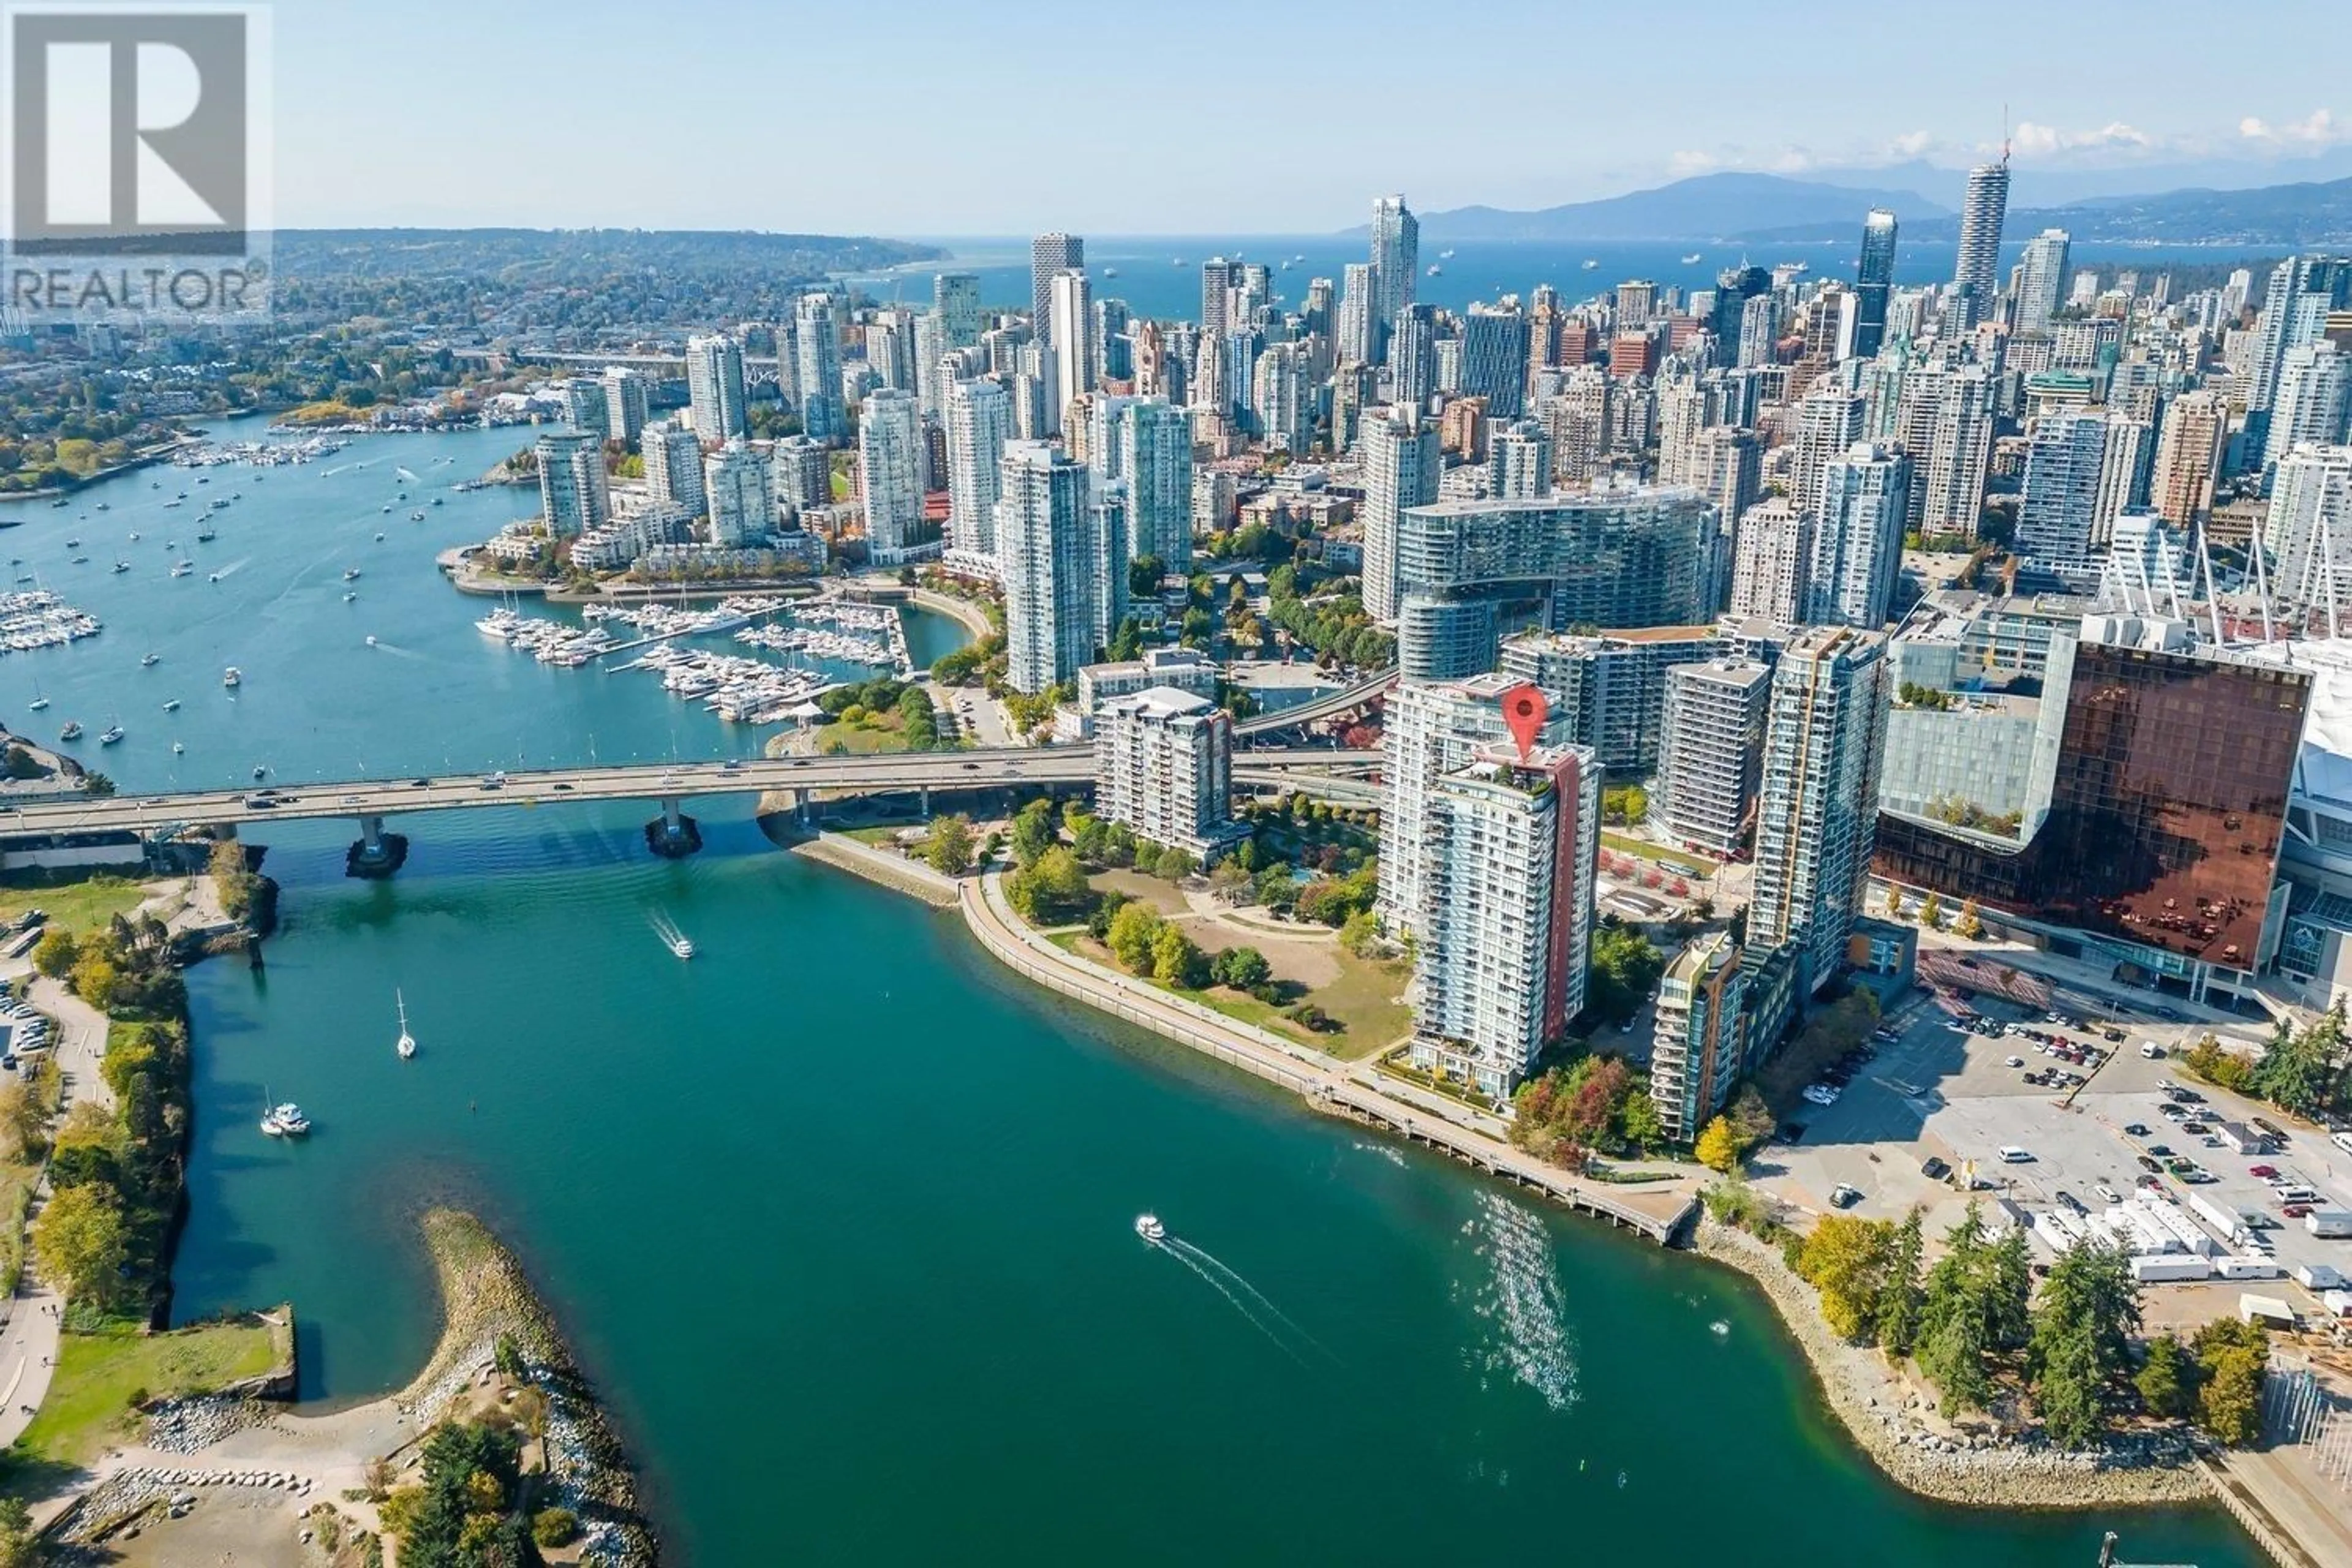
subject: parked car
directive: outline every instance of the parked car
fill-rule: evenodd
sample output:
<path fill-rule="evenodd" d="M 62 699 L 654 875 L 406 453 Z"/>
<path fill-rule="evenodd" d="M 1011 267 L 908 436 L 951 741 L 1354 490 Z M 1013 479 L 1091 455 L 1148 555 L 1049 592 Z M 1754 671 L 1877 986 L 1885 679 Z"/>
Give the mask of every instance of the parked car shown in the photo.
<path fill-rule="evenodd" d="M 1930 1156 L 1920 1167 L 1922 1174 L 1932 1180 L 1941 1180 L 1949 1173 L 1950 1168 L 1948 1163 L 1937 1157 Z"/>
<path fill-rule="evenodd" d="M 2268 1163 L 2260 1163 L 2250 1166 L 2247 1173 L 2257 1178 L 2266 1180 L 2276 1178 L 2280 1173 L 2277 1168 Z"/>
<path fill-rule="evenodd" d="M 2006 1065 L 2012 1068 L 2024 1067 L 2024 1058 L 2015 1055 L 2011 1055 L 2006 1058 Z"/>
<path fill-rule="evenodd" d="M 2168 1145 L 2160 1143 L 2149 1144 L 2146 1152 L 2160 1159 L 2170 1157 L 2173 1152 Z"/>
<path fill-rule="evenodd" d="M 2101 1183 L 2095 1186 L 2095 1191 L 2103 1202 L 2111 1205 L 2121 1203 L 2121 1194 L 2108 1184 Z"/>
<path fill-rule="evenodd" d="M 1833 1206 L 1841 1209 L 1849 1208 L 1860 1201 L 1864 1194 L 1857 1189 L 1848 1184 L 1841 1184 L 1833 1189 L 1831 1199 Z"/>

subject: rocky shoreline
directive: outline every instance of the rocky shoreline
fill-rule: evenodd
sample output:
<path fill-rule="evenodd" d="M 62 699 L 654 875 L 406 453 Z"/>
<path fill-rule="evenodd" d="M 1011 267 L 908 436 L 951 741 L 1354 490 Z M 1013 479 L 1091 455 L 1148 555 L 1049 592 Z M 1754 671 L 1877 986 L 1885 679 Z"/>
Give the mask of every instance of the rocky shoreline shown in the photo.
<path fill-rule="evenodd" d="M 1934 1431 L 1913 1414 L 1914 1395 L 1874 1350 L 1849 1344 L 1834 1335 L 1822 1318 L 1814 1290 L 1793 1273 L 1775 1249 L 1746 1233 L 1702 1214 L 1693 1238 L 1695 1251 L 1753 1279 L 1772 1303 L 1811 1366 L 1825 1399 L 1860 1447 L 1885 1475 L 1911 1492 L 1941 1501 L 1978 1507 L 2082 1509 L 2211 1501 L 2213 1491 L 2189 1443 L 2175 1439 L 2125 1440 L 2096 1453 L 2067 1453 L 2045 1447 L 1957 1439 Z"/>
<path fill-rule="evenodd" d="M 527 1365 L 528 1381 L 549 1397 L 546 1456 L 562 1502 L 580 1518 L 585 1536 L 580 1561 L 610 1568 L 649 1568 L 659 1560 L 655 1536 L 639 1509 L 635 1478 L 615 1433 L 572 1359 L 547 1308 L 540 1301 L 515 1258 L 478 1219 L 458 1210 L 435 1209 L 424 1215 L 423 1226 L 439 1279 L 446 1316 L 443 1334 L 422 1373 L 394 1399 L 420 1430 L 428 1429 L 456 1405 L 496 1356 L 500 1339 L 510 1340 Z"/>

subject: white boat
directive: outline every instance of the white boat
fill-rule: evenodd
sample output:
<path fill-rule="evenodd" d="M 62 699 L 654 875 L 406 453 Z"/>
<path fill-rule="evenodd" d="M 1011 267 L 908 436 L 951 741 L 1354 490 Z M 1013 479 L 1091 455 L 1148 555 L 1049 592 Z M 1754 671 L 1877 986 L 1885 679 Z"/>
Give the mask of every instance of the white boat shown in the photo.
<path fill-rule="evenodd" d="M 675 956 L 681 960 L 691 960 L 695 955 L 696 949 L 692 941 L 680 933 L 667 940 L 667 945 Z"/>
<path fill-rule="evenodd" d="M 194 569 L 193 563 L 183 561 L 174 564 L 170 570 L 169 575 L 175 579 L 190 575 Z"/>
<path fill-rule="evenodd" d="M 1134 1228 L 1137 1235 L 1147 1242 L 1157 1243 L 1163 1241 L 1166 1236 L 1166 1229 L 1163 1223 L 1154 1215 L 1146 1213 L 1138 1215 L 1134 1222 Z"/>
<path fill-rule="evenodd" d="M 83 726 L 77 721 L 68 721 L 59 731 L 59 742 L 70 742 L 79 739 L 83 732 Z"/>
<path fill-rule="evenodd" d="M 1427 276 L 1434 278 L 1442 275 L 1443 268 L 1436 264 L 1432 264 L 1427 270 Z"/>
<path fill-rule="evenodd" d="M 119 723 L 110 725 L 100 734 L 99 741 L 101 745 L 111 745 L 123 740 L 125 732 Z"/>
<path fill-rule="evenodd" d="M 356 591 L 346 591 L 342 596 L 342 602 L 351 603 L 355 601 L 357 597 Z M 373 642 L 373 637 L 369 640 Z"/>
<path fill-rule="evenodd" d="M 173 743 L 171 750 L 176 755 L 184 753 L 185 748 L 184 743 L 176 741 Z"/>
<path fill-rule="evenodd" d="M 395 995 L 400 1031 L 395 1045 L 396 1052 L 401 1058 L 407 1059 L 415 1057 L 418 1045 L 408 1029 L 404 1009 L 404 1000 L 400 991 L 396 989 Z"/>
<path fill-rule="evenodd" d="M 349 567 L 343 574 L 343 579 L 347 582 L 357 579 L 362 574 L 360 569 L 356 567 Z"/>
<path fill-rule="evenodd" d="M 387 535 L 381 531 L 377 531 L 373 537 L 373 542 L 383 542 Z"/>
<path fill-rule="evenodd" d="M 151 651 L 142 656 L 141 662 L 142 668 L 151 668 L 160 662 L 160 654 Z"/>
<path fill-rule="evenodd" d="M 234 689 L 241 685 L 241 670 L 236 667 L 232 666 L 225 668 L 222 681 L 225 688 Z"/>
<path fill-rule="evenodd" d="M 1682 265 L 1696 265 L 1702 258 L 1702 253 L 1694 252 L 1682 257 Z"/>
<path fill-rule="evenodd" d="M 1587 258 L 1581 262 L 1581 268 L 1585 270 L 1596 269 L 1600 264 L 1597 258 Z"/>
<path fill-rule="evenodd" d="M 283 1102 L 273 1107 L 265 1112 L 260 1121 L 260 1129 L 265 1134 L 275 1137 L 299 1137 L 307 1135 L 312 1124 L 295 1102 Z"/>
<path fill-rule="evenodd" d="M 181 700 L 177 699 L 166 700 L 163 705 L 163 710 L 167 713 L 174 712 L 178 710 L 182 705 Z"/>
<path fill-rule="evenodd" d="M 378 638 L 372 634 L 365 637 L 365 647 L 378 647 Z"/>

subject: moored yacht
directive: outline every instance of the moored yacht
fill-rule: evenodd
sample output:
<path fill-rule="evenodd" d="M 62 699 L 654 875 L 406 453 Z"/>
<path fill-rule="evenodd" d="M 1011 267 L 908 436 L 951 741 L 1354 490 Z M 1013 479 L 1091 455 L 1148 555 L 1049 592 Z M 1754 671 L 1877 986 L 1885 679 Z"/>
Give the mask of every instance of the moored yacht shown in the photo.
<path fill-rule="evenodd" d="M 101 732 L 99 738 L 100 745 L 112 745 L 123 740 L 125 732 L 120 723 L 113 723 Z"/>
<path fill-rule="evenodd" d="M 58 738 L 61 742 L 71 742 L 80 738 L 83 733 L 83 726 L 77 721 L 68 721 L 60 730 Z"/>
<path fill-rule="evenodd" d="M 269 1109 L 260 1120 L 260 1129 L 266 1134 L 275 1137 L 298 1137 L 305 1135 L 311 1130 L 311 1122 L 295 1102 L 283 1102 Z"/>
<path fill-rule="evenodd" d="M 234 689 L 241 685 L 241 671 L 236 666 L 226 667 L 223 674 L 222 682 L 225 688 Z"/>

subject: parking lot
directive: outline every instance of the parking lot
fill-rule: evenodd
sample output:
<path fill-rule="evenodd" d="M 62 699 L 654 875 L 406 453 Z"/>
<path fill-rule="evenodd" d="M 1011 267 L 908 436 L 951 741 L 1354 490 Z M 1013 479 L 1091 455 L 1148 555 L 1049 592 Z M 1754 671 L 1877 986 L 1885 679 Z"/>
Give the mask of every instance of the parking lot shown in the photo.
<path fill-rule="evenodd" d="M 2078 1204 L 2094 1215 L 2142 1184 L 2185 1209 L 2191 1193 L 2221 1208 L 2266 1218 L 2258 1232 L 2283 1267 L 2324 1263 L 2352 1276 L 2352 1239 L 2318 1238 L 2285 1214 L 2270 1184 L 2293 1178 L 2317 1191 L 2322 1207 L 2352 1207 L 2352 1158 L 2315 1130 L 2295 1128 L 2273 1110 L 2200 1084 L 2180 1084 L 2200 1098 L 2181 1110 L 2242 1123 L 2261 1115 L 2288 1135 L 2270 1155 L 2234 1153 L 2213 1132 L 2191 1133 L 2163 1114 L 2165 1083 L 2182 1083 L 2173 1059 L 2197 1026 L 2129 1024 L 2120 1043 L 2033 1018 L 2032 1027 L 2113 1053 L 2101 1065 L 2063 1068 L 2088 1079 L 2072 1096 L 2024 1079 L 2062 1066 L 2030 1038 L 1969 1033 L 1930 1000 L 1899 1009 L 1890 1025 L 1895 1037 L 1882 1041 L 1830 1106 L 1804 1103 L 1788 1118 L 1803 1128 L 1793 1143 L 1777 1140 L 1758 1153 L 1758 1183 L 1799 1206 L 1827 1213 L 1841 1184 L 1859 1193 L 1848 1212 L 1873 1217 L 1897 1218 L 1915 1204 L 1926 1206 L 1931 1234 L 1958 1221 L 1969 1199 L 1958 1182 L 1972 1168 L 1980 1198 L 2007 1197 L 2029 1213 Z M 2211 1180 L 2191 1183 L 2168 1170 L 2151 1176 L 2141 1160 L 2165 1166 L 2184 1156 Z M 1985 1003 L 1987 1015 L 2005 1022 L 2024 1018 L 2019 1007 Z M 1951 1167 L 1942 1180 L 1924 1174 L 1921 1166 L 1932 1158 Z M 2138 1053 L 2142 1040 L 2155 1040 L 2167 1055 L 2152 1061 Z M 2000 1159 L 2005 1146 L 2032 1156 L 2015 1163 Z M 2284 1280 L 2249 1287 L 2277 1293 Z M 2047 1263 L 2051 1251 L 2037 1238 L 2037 1258 Z M 2255 1177 L 2257 1166 L 2275 1170 L 2277 1177 Z"/>

